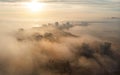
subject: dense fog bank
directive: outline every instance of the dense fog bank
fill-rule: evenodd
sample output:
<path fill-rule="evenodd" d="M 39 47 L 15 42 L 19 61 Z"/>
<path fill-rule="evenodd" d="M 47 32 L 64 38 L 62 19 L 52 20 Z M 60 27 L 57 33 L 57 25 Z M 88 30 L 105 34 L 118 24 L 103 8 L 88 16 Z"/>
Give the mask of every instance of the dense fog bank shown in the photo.
<path fill-rule="evenodd" d="M 0 42 L 0 75 L 119 75 L 120 73 L 120 59 L 119 61 L 120 53 L 120 48 L 110 41 L 106 41 L 100 38 L 94 36 L 81 33 L 82 34 L 74 34 L 75 32 L 70 29 L 74 27 L 75 26 L 68 23 L 61 25 L 60 27 L 56 21 L 55 25 L 44 25 L 40 27 L 33 27 L 28 29 L 20 28 L 20 29 L 9 32 L 1 33 Z"/>

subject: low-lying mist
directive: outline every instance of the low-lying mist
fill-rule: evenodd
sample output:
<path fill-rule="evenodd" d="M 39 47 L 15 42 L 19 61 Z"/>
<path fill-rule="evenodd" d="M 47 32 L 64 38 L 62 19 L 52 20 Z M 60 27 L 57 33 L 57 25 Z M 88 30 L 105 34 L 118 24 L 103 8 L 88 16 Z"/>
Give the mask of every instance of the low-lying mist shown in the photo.
<path fill-rule="evenodd" d="M 71 28 L 75 26 L 68 23 L 60 26 L 59 25 L 56 21 L 55 25 L 50 24 L 48 25 L 44 25 L 40 27 L 34 27 L 27 29 L 21 28 L 17 30 L 5 32 L 1 32 L 0 41 L 0 75 L 119 75 L 120 73 L 120 59 L 119 61 L 120 53 L 119 46 L 114 43 L 110 41 L 105 41 L 102 39 L 98 37 L 96 37 L 90 34 L 88 35 L 89 34 L 80 33 L 79 36 L 77 32 L 76 35 L 73 28 L 73 32 Z M 95 36 L 100 35 L 98 34 L 94 34 Z"/>

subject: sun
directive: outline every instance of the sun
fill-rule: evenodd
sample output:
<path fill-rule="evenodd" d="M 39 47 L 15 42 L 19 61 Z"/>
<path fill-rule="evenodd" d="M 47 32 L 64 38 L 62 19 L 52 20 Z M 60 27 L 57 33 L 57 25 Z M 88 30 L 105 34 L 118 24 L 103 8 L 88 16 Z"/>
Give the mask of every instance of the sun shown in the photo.
<path fill-rule="evenodd" d="M 36 1 L 37 0 L 33 0 L 33 1 L 26 3 L 27 8 L 33 12 L 37 12 L 43 9 L 44 4 Z"/>

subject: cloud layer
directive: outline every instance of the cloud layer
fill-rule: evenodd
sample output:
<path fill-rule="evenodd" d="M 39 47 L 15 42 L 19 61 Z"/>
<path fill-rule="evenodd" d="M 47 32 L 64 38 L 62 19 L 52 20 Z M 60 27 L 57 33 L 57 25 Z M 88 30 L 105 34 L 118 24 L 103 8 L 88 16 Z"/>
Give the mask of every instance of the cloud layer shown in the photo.
<path fill-rule="evenodd" d="M 45 25 L 41 27 L 35 27 L 28 29 L 24 29 L 22 28 L 18 30 L 11 33 L 4 33 L 4 35 L 1 34 L 0 41 L 0 74 L 3 75 L 63 75 L 81 75 L 79 74 L 86 75 L 119 75 L 120 73 L 120 59 L 119 61 L 120 53 L 119 48 L 114 46 L 112 43 L 104 41 L 98 38 L 93 36 L 80 34 L 79 36 L 71 33 L 69 31 L 69 26 L 71 29 L 71 25 L 68 23 L 63 25 L 62 27 L 58 25 L 58 23 L 54 24 L 56 25 L 48 24 L 50 25 Z"/>

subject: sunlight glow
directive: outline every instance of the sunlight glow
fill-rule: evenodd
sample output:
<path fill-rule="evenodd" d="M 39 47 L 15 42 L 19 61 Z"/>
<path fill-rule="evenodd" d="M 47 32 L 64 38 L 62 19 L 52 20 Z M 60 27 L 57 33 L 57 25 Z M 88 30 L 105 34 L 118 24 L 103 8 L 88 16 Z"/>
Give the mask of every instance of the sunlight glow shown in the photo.
<path fill-rule="evenodd" d="M 43 9 L 44 4 L 36 1 L 37 0 L 34 0 L 31 2 L 26 3 L 27 8 L 33 12 L 37 12 Z"/>

